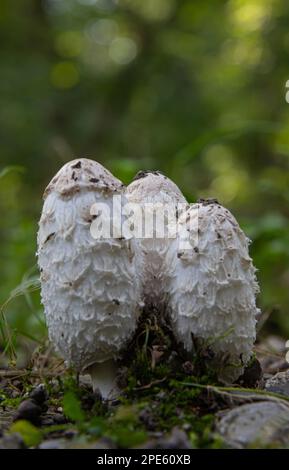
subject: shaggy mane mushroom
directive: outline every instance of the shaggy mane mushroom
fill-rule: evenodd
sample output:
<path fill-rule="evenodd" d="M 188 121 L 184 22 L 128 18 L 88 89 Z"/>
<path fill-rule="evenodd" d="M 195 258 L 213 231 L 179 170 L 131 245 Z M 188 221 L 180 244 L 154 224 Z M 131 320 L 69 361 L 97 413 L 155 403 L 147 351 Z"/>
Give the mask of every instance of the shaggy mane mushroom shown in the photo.
<path fill-rule="evenodd" d="M 65 360 L 68 365 L 72 366 L 79 372 L 87 372 L 91 375 L 94 389 L 99 389 L 103 397 L 107 398 L 115 387 L 116 362 L 121 351 L 134 332 L 136 327 L 141 303 L 135 253 L 135 241 L 122 238 L 94 238 L 90 231 L 93 218 L 91 210 L 94 203 L 103 203 L 112 210 L 113 195 L 119 195 L 123 205 L 126 201 L 123 184 L 99 163 L 86 159 L 78 159 L 65 164 L 52 180 L 45 191 L 43 208 L 39 224 L 38 241 L 38 262 L 41 274 L 41 295 L 46 317 L 50 339 L 58 352 Z"/>

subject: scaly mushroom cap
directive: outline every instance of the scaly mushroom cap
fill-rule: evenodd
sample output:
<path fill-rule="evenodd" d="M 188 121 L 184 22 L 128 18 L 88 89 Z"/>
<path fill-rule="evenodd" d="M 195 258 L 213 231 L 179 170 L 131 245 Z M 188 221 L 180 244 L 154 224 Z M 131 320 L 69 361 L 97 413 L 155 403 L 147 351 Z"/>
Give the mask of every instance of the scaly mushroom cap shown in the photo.
<path fill-rule="evenodd" d="M 151 202 L 159 203 L 187 203 L 183 195 L 177 185 L 167 177 L 158 171 L 139 171 L 137 174 L 131 184 L 127 188 L 127 197 L 129 201 L 142 204 L 146 202 L 153 203 Z"/>
<path fill-rule="evenodd" d="M 166 235 L 162 238 L 157 236 L 154 229 L 152 238 L 140 238 L 140 244 L 142 259 L 141 274 L 145 304 L 150 305 L 162 310 L 165 308 L 167 294 L 167 276 L 175 254 L 172 250 L 173 239 Z M 127 187 L 126 194 L 128 201 L 132 203 L 138 204 L 144 208 L 146 204 L 151 204 L 153 210 L 160 204 L 171 204 L 176 214 L 181 206 L 186 204 L 186 200 L 175 183 L 158 171 L 140 171 L 135 177 L 132 183 Z M 166 228 L 165 233 L 169 225 L 169 221 L 165 219 Z M 135 224 L 140 224 L 139 218 L 136 218 Z M 142 222 L 144 225 L 144 218 Z"/>
<path fill-rule="evenodd" d="M 100 191 L 117 192 L 121 191 L 125 186 L 105 168 L 101 164 L 89 159 L 83 158 L 71 161 L 64 165 L 53 178 L 45 190 L 44 195 L 44 200 L 52 191 L 62 196 L 71 196 L 83 189 L 95 191 Z"/>
<path fill-rule="evenodd" d="M 126 203 L 123 184 L 94 160 L 78 159 L 66 164 L 51 181 L 45 192 L 45 200 L 39 225 L 38 240 L 38 262 L 41 273 L 41 292 L 50 338 L 57 350 L 67 363 L 82 371 L 97 363 L 117 358 L 136 328 L 140 303 L 140 290 L 135 255 L 135 241 L 121 238 L 93 238 L 90 231 L 92 221 L 91 208 L 94 203 L 104 203 L 112 210 L 113 195 L 121 196 L 122 205 Z"/>
<path fill-rule="evenodd" d="M 192 335 L 205 341 L 218 357 L 229 355 L 229 363 L 220 374 L 220 378 L 230 381 L 237 379 L 243 372 L 243 367 L 250 359 L 256 334 L 256 319 L 259 313 L 255 298 L 259 290 L 255 275 L 256 271 L 248 252 L 249 241 L 230 212 L 219 204 L 216 200 L 200 200 L 199 204 L 194 204 L 180 217 L 179 245 L 170 283 L 170 312 L 172 327 L 176 336 L 185 346 L 188 351 L 192 349 Z"/>

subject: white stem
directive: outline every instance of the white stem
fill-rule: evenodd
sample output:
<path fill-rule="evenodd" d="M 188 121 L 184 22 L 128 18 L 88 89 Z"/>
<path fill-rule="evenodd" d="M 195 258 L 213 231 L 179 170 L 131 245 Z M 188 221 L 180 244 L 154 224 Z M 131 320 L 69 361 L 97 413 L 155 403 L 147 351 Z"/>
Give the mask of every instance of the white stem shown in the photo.
<path fill-rule="evenodd" d="M 115 363 L 113 360 L 109 360 L 102 363 L 96 363 L 89 367 L 87 371 L 90 374 L 92 382 L 93 390 L 100 392 L 103 399 L 112 398 L 117 395 L 118 391 L 116 382 L 117 368 Z"/>

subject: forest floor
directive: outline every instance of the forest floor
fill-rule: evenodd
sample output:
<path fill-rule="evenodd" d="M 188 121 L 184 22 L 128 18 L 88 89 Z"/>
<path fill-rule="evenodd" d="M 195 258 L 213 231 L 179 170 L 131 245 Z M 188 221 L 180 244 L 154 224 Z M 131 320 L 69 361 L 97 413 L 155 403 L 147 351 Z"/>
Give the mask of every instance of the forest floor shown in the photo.
<path fill-rule="evenodd" d="M 150 321 L 141 328 L 119 367 L 119 385 L 122 391 L 117 399 L 104 402 L 91 389 L 88 376 L 81 376 L 78 381 L 72 371 L 65 369 L 63 362 L 52 353 L 50 348 L 43 348 L 33 355 L 30 367 L 21 370 L 11 367 L 0 370 L 0 448 L 83 448 L 106 449 L 120 448 L 179 449 L 202 448 L 263 448 L 289 447 L 289 365 L 285 359 L 285 340 L 276 336 L 270 336 L 256 345 L 254 359 L 237 384 L 230 386 L 218 383 L 209 367 L 205 367 L 212 352 L 207 348 L 199 349 L 192 360 L 174 345 L 168 333 Z"/>

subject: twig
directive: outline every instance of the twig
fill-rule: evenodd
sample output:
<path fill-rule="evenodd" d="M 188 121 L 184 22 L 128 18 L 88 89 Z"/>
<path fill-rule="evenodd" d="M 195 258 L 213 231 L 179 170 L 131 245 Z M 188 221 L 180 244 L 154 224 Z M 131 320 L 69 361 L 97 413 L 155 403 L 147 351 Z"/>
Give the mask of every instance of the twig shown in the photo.
<path fill-rule="evenodd" d="M 162 383 L 167 380 L 167 377 L 162 378 L 164 379 L 157 380 L 150 383 L 146 385 L 139 387 L 135 387 L 134 390 L 137 391 L 145 390 L 149 389 L 155 385 L 157 385 L 161 383 Z"/>
<path fill-rule="evenodd" d="M 275 351 L 271 351 L 258 347 L 260 346 L 255 346 L 254 348 L 256 352 L 257 352 L 264 355 L 284 360 L 284 354 L 286 353 L 279 353 Z"/>
<path fill-rule="evenodd" d="M 15 378 L 24 376 L 28 375 L 29 376 L 37 378 L 42 377 L 54 377 L 58 375 L 60 375 L 60 373 L 53 372 L 38 372 L 21 369 L 17 370 L 0 370 L 0 377 L 5 378 Z"/>
<path fill-rule="evenodd" d="M 288 406 L 289 398 L 284 395 L 277 393 L 271 392 L 267 392 L 263 390 L 254 389 L 237 387 L 224 387 L 218 386 L 206 385 L 195 383 L 184 382 L 180 382 L 181 385 L 198 388 L 205 389 L 209 392 L 211 391 L 219 394 L 237 398 L 246 399 L 246 396 L 240 394 L 248 394 L 248 399 L 253 399 L 257 400 L 262 399 L 267 399 L 271 401 L 283 401 L 286 406 Z"/>

